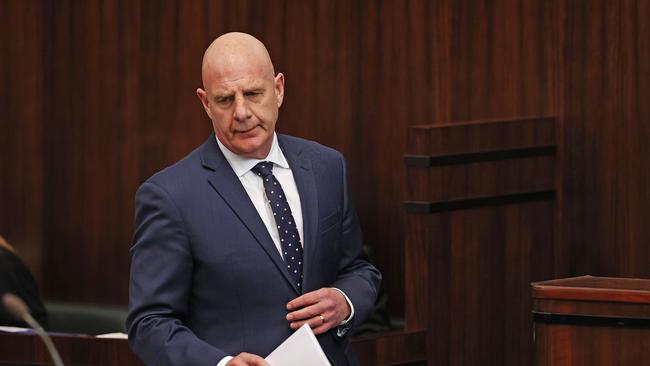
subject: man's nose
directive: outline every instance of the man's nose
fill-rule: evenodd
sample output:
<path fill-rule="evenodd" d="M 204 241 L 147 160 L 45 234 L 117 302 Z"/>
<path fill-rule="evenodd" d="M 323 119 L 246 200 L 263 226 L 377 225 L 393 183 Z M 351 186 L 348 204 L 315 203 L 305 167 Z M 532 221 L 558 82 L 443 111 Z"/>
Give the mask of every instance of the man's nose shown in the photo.
<path fill-rule="evenodd" d="M 234 101 L 235 105 L 234 118 L 238 121 L 243 121 L 251 117 L 251 113 L 249 108 L 244 97 L 242 96 L 237 96 Z"/>

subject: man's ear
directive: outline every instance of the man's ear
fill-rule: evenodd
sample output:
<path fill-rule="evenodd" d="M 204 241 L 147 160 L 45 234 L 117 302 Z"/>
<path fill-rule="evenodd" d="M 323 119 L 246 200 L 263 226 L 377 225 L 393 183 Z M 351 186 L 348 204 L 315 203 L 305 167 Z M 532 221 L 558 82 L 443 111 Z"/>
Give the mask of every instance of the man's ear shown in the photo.
<path fill-rule="evenodd" d="M 276 95 L 278 109 L 282 104 L 284 95 L 284 87 L 285 79 L 283 74 L 282 73 L 278 73 L 278 74 L 275 78 L 275 88 L 274 88 Z"/>
<path fill-rule="evenodd" d="M 198 97 L 202 104 L 209 118 L 211 119 L 211 112 L 209 106 L 209 101 L 207 95 L 207 94 L 203 89 L 199 88 L 197 88 L 196 92 Z"/>

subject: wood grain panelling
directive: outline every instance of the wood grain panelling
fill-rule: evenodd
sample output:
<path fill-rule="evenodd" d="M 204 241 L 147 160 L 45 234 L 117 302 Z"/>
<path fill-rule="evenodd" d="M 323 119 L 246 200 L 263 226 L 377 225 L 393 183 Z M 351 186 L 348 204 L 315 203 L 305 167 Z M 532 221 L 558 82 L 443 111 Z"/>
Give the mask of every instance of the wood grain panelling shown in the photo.
<path fill-rule="evenodd" d="M 530 118 L 504 121 L 484 121 L 409 127 L 407 170 L 406 274 L 406 301 L 405 306 L 406 330 L 426 329 L 428 333 L 429 365 L 529 365 L 532 361 L 532 324 L 530 318 L 532 303 L 529 293 L 529 283 L 537 279 L 550 279 L 554 276 L 555 166 L 555 149 L 533 149 L 540 146 L 555 147 L 555 118 Z M 511 151 L 516 148 L 522 151 L 529 147 L 534 154 L 515 156 L 496 153 Z M 427 157 L 430 164 L 412 165 L 417 156 Z M 434 208 L 430 210 L 413 210 L 416 201 Z"/>
<path fill-rule="evenodd" d="M 43 49 L 42 15 L 40 1 L 17 1 L 1 0 L 0 5 L 0 234 L 16 247 L 18 253 L 33 272 L 37 280 L 41 279 L 42 244 L 43 180 L 43 164 L 41 159 L 43 132 L 41 121 L 43 117 L 42 101 L 49 96 L 44 92 L 42 79 Z"/>
<path fill-rule="evenodd" d="M 509 195 L 530 192 L 538 192 L 555 189 L 555 170 L 556 120 L 552 118 L 530 118 L 516 120 L 463 122 L 426 126 L 415 126 L 409 129 L 409 139 L 406 171 L 407 175 L 406 194 L 409 201 L 449 202 L 454 200 Z M 428 163 L 423 165 L 416 164 L 417 158 Z"/>
<path fill-rule="evenodd" d="M 377 336 L 363 337 L 359 337 L 352 342 L 352 346 L 361 365 L 388 366 L 426 366 L 426 332 L 421 331 L 405 332 L 387 332 Z"/>
<path fill-rule="evenodd" d="M 537 352 L 540 356 L 534 365 L 539 366 L 556 366 L 589 365 L 597 366 L 628 365 L 648 366 L 647 350 L 650 346 L 650 339 L 647 328 L 637 328 L 627 329 L 619 327 L 570 326 L 568 325 L 536 325 L 536 338 L 540 341 Z"/>
<path fill-rule="evenodd" d="M 564 270 L 563 276 L 585 274 L 608 276 L 633 276 L 650 277 L 648 262 L 650 255 L 650 231 L 645 219 L 650 215 L 650 161 L 647 157 L 650 152 L 648 141 L 650 137 L 650 104 L 646 102 L 650 96 L 650 55 L 648 44 L 650 29 L 645 20 L 650 14 L 650 7 L 647 1 L 622 1 L 567 2 L 562 5 L 565 21 L 563 79 L 564 104 L 561 112 L 564 117 L 564 177 L 563 186 L 565 203 L 562 207 L 563 228 L 560 247 L 564 250 L 559 267 Z"/>
<path fill-rule="evenodd" d="M 554 63 L 558 45 L 555 41 L 558 30 L 556 26 L 557 20 L 553 16 L 557 1 L 485 0 L 467 1 L 447 1 L 451 4 L 442 17 L 452 20 L 449 24 L 449 58 L 452 62 L 450 69 L 450 105 L 446 106 L 451 110 L 449 119 L 434 122 L 442 122 L 538 115 L 554 115 Z"/>
<path fill-rule="evenodd" d="M 612 278 L 585 276 L 534 283 L 532 287 L 536 362 L 536 366 L 562 366 L 585 365 L 603 366 L 616 365 L 650 365 L 650 360 L 647 356 L 647 351 L 650 344 L 650 280 L 645 279 Z"/>
<path fill-rule="evenodd" d="M 429 360 L 431 365 L 530 365 L 532 360 L 532 325 L 530 319 L 530 311 L 532 304 L 526 284 L 537 279 L 552 278 L 553 251 L 548 247 L 553 238 L 553 202 L 536 202 L 525 204 L 457 211 L 420 218 L 415 214 L 409 215 L 407 230 L 418 230 L 418 236 L 408 239 L 407 247 L 415 250 L 408 253 L 408 263 L 428 274 L 428 311 L 417 306 L 413 311 L 428 312 Z M 418 298 L 423 295 L 417 283 L 407 282 L 407 293 L 415 289 Z M 423 314 L 418 312 L 413 328 L 421 329 Z M 407 302 L 407 327 L 411 323 L 409 302 Z M 416 277 L 415 281 L 423 281 L 422 277 Z M 414 295 L 410 301 L 418 301 Z"/>
<path fill-rule="evenodd" d="M 133 196 L 138 185 L 151 174 L 185 155 L 206 138 L 211 129 L 195 96 L 195 90 L 200 84 L 200 67 L 202 55 L 207 39 L 199 35 L 202 6 L 197 2 L 115 2 L 50 3 L 46 9 L 48 33 L 51 41 L 46 48 L 47 68 L 46 88 L 52 91 L 52 98 L 45 101 L 45 108 L 57 123 L 45 123 L 45 189 L 48 197 L 44 229 L 47 237 L 55 238 L 56 245 L 45 246 L 45 270 L 52 274 L 46 280 L 46 293 L 49 297 L 81 301 L 126 303 L 130 239 L 133 225 Z M 108 263 L 112 271 L 95 271 Z"/>
<path fill-rule="evenodd" d="M 348 161 L 351 187 L 367 241 L 374 249 L 394 315 L 403 313 L 403 291 L 405 215 L 400 204 L 407 190 L 402 157 L 406 151 L 407 126 L 532 116 L 558 116 L 558 160 L 557 263 L 558 275 L 649 276 L 650 231 L 644 223 L 650 209 L 649 141 L 650 51 L 649 1 L 642 0 L 468 0 L 404 1 L 322 0 L 234 1 L 188 0 L 0 1 L 0 173 L 0 231 L 16 244 L 50 297 L 65 300 L 126 303 L 134 194 L 137 186 L 153 172 L 179 159 L 203 141 L 212 128 L 194 93 L 200 82 L 201 53 L 214 37 L 224 32 L 238 30 L 252 33 L 266 42 L 278 72 L 286 73 L 287 93 L 278 125 L 279 131 L 313 139 L 342 151 Z M 451 188 L 461 184 L 457 181 L 439 182 Z M 436 225 L 452 225 L 451 218 Z"/>

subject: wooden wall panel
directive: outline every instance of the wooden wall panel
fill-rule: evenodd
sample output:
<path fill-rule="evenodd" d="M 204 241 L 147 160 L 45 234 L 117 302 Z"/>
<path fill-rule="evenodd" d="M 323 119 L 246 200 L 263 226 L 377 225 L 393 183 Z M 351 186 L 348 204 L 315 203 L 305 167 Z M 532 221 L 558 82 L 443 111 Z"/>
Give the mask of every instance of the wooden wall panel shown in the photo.
<path fill-rule="evenodd" d="M 43 41 L 41 6 L 39 1 L 17 1 L 1 0 L 0 5 L 0 234 L 13 244 L 21 257 L 32 270 L 37 280 L 41 279 L 41 263 L 43 259 L 41 244 L 43 239 L 42 224 L 43 200 L 46 199 L 43 190 L 43 164 L 41 159 L 43 132 L 41 121 L 43 114 L 42 101 L 49 96 L 43 90 L 43 51 L 42 47 Z"/>
<path fill-rule="evenodd" d="M 408 329 L 423 329 L 423 320 L 427 321 L 429 361 L 431 365 L 528 365 L 532 363 L 533 347 L 530 311 L 532 304 L 527 284 L 536 280 L 553 278 L 553 238 L 554 202 L 536 202 L 530 203 L 441 213 L 423 217 L 417 214 L 408 215 L 407 229 L 411 232 L 417 230 L 417 234 L 409 234 L 406 247 L 413 249 L 407 256 L 407 267 L 423 270 L 429 281 L 424 293 L 428 295 L 427 310 L 407 301 L 406 307 Z M 423 296 L 422 275 L 407 283 L 407 293 L 412 301 Z M 428 312 L 428 316 L 422 313 L 411 314 L 412 311 Z"/>
<path fill-rule="evenodd" d="M 532 326 L 529 313 L 532 303 L 526 283 L 545 278 L 552 278 L 553 251 L 549 246 L 553 237 L 554 203 L 541 202 L 495 208 L 488 208 L 454 213 L 448 218 L 449 226 L 439 228 L 444 231 L 449 230 L 447 234 L 433 231 L 434 237 L 449 237 L 449 247 L 451 261 L 447 275 L 451 282 L 445 306 L 440 313 L 433 309 L 429 335 L 433 339 L 449 339 L 449 348 L 442 352 L 430 352 L 430 363 L 437 365 L 529 365 L 532 359 Z M 451 321 L 442 319 L 445 309 L 451 313 Z M 450 322 L 448 329 L 438 327 L 439 322 Z"/>
<path fill-rule="evenodd" d="M 167 3 L 151 2 L 122 3 L 118 2 L 89 2 L 79 7 L 72 3 L 58 2 L 46 8 L 48 29 L 52 42 L 46 49 L 46 57 L 54 61 L 47 65 L 46 83 L 54 97 L 45 102 L 45 108 L 58 120 L 59 124 L 45 124 L 47 139 L 45 143 L 46 179 L 45 188 L 52 199 L 48 201 L 44 229 L 48 237 L 57 238 L 57 245 L 45 246 L 45 270 L 53 274 L 46 279 L 46 297 L 93 302 L 126 303 L 129 261 L 128 250 L 131 240 L 133 220 L 133 196 L 138 185 L 156 171 L 185 155 L 209 135 L 211 126 L 195 96 L 195 90 L 200 84 L 200 69 L 201 59 L 207 40 L 196 33 L 205 28 L 193 21 L 202 10 L 198 2 Z M 115 271 L 93 271 L 108 262 Z M 62 264 L 69 265 L 63 271 Z"/>
<path fill-rule="evenodd" d="M 428 360 L 430 365 L 530 365 L 533 359 L 530 282 L 555 277 L 554 263 L 556 144 L 555 127 L 557 121 L 551 117 L 502 121 L 484 121 L 409 127 L 408 154 L 405 158 L 407 176 L 406 205 L 406 293 L 405 314 L 407 330 L 427 329 L 428 334 Z"/>
<path fill-rule="evenodd" d="M 561 113 L 564 118 L 564 149 L 563 186 L 565 203 L 562 207 L 563 227 L 560 246 L 563 250 L 559 267 L 564 270 L 563 276 L 587 274 L 606 276 L 626 276 L 649 277 L 650 235 L 645 219 L 650 215 L 650 160 L 648 160 L 650 131 L 650 104 L 646 102 L 650 95 L 650 55 L 648 44 L 650 29 L 644 20 L 650 15 L 650 7 L 646 1 L 622 1 L 565 2 L 562 9 L 565 18 L 563 65 L 564 83 L 561 90 L 565 99 Z"/>
<path fill-rule="evenodd" d="M 492 1 L 473 0 L 469 1 L 441 1 L 450 5 L 441 16 L 449 21 L 449 58 L 452 62 L 450 68 L 450 103 L 442 107 L 450 108 L 449 119 L 431 122 L 446 122 L 540 115 L 553 115 L 554 110 L 555 76 L 556 69 L 553 65 L 559 45 L 555 41 L 558 30 L 554 12 L 559 0 L 541 1 L 499 0 Z"/>

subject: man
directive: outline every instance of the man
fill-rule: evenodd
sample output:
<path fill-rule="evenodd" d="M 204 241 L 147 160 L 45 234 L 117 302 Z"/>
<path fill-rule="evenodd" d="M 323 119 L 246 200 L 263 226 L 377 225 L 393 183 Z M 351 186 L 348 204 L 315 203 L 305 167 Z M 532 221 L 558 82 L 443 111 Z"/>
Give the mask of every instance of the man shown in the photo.
<path fill-rule="evenodd" d="M 260 41 L 244 33 L 228 33 L 216 39 L 205 52 L 202 67 L 203 89 L 198 89 L 197 94 L 212 122 L 214 132 L 205 143 L 176 164 L 154 175 L 139 188 L 136 197 L 136 214 L 130 289 L 129 340 L 136 353 L 149 365 L 267 365 L 263 358 L 304 323 L 310 325 L 329 359 L 336 366 L 358 364 L 349 346 L 347 336 L 351 327 L 360 323 L 371 312 L 381 275 L 363 256 L 359 224 L 349 196 L 344 160 L 339 153 L 316 143 L 274 133 L 284 94 L 284 74 L 275 74 L 268 51 Z"/>

